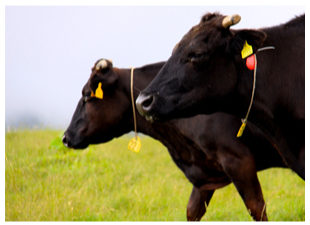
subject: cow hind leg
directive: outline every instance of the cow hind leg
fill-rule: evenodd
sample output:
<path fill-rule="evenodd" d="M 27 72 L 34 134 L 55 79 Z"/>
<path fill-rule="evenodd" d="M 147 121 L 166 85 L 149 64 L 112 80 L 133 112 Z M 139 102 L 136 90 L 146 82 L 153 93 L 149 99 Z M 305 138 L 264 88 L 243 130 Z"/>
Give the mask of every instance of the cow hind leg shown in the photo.
<path fill-rule="evenodd" d="M 187 208 L 187 220 L 190 221 L 200 221 L 206 211 L 206 205 L 208 206 L 214 192 L 214 190 L 200 190 L 194 186 L 188 203 Z"/>

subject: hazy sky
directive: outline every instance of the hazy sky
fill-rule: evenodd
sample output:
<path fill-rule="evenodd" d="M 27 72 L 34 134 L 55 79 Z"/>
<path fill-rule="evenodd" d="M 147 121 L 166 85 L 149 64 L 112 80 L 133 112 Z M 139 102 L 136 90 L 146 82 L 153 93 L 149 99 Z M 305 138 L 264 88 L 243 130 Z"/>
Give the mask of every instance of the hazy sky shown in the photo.
<path fill-rule="evenodd" d="M 199 23 L 201 17 L 204 13 L 217 11 L 225 15 L 237 13 L 241 16 L 241 22 L 233 28 L 255 28 L 266 27 L 284 23 L 297 15 L 305 13 L 305 6 L 211 6 L 203 5 L 201 6 L 5 6 L 5 117 L 6 125 L 16 122 L 24 115 L 38 119 L 42 124 L 54 128 L 66 128 L 69 124 L 77 103 L 81 96 L 81 90 L 89 77 L 91 68 L 98 59 L 103 58 L 112 59 L 115 67 L 126 68 L 131 66 L 138 67 L 148 64 L 168 59 L 174 46 L 191 27 Z"/>

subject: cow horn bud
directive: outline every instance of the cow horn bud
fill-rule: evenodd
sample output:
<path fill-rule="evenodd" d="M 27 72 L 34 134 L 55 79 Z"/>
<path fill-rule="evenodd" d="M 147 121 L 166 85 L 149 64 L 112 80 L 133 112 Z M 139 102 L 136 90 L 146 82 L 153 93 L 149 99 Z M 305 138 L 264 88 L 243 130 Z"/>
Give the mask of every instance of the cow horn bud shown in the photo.
<path fill-rule="evenodd" d="M 240 19 L 241 21 L 241 16 L 237 14 L 233 14 L 235 15 L 227 16 L 222 20 L 222 25 L 224 28 L 228 28 L 232 25 L 236 25 L 235 24 L 239 23 Z"/>
<path fill-rule="evenodd" d="M 106 68 L 108 65 L 107 61 L 104 59 L 100 60 L 96 65 L 96 70 L 100 70 Z"/>
<path fill-rule="evenodd" d="M 110 59 L 107 60 L 111 63 L 112 67 L 113 65 L 113 61 Z"/>

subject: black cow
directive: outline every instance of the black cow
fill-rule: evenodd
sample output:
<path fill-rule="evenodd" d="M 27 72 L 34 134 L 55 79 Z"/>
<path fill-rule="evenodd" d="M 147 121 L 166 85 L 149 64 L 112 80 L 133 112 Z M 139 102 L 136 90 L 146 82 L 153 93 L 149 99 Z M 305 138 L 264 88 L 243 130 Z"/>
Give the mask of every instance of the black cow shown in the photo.
<path fill-rule="evenodd" d="M 221 113 L 208 116 L 201 115 L 188 119 L 173 120 L 165 123 L 150 123 L 137 113 L 137 125 L 138 131 L 157 139 L 166 146 L 173 160 L 193 185 L 192 191 L 187 208 L 187 220 L 200 220 L 206 211 L 205 203 L 207 206 L 215 190 L 233 182 L 254 220 L 267 220 L 266 209 L 261 188 L 257 176 L 257 171 L 272 167 L 285 167 L 282 159 L 261 131 L 250 123 L 242 138 L 238 139 L 234 137 L 239 127 L 239 119 L 232 116 Z M 131 101 L 130 76 L 130 69 L 120 69 L 113 67 L 111 62 L 107 60 L 100 60 L 95 64 L 90 77 L 83 89 L 81 98 L 69 126 L 64 135 L 63 142 L 66 146 L 77 149 L 84 149 L 90 144 L 104 143 L 131 131 L 135 128 Z M 146 87 L 165 63 L 158 63 L 141 67 L 134 70 L 134 100 L 138 95 L 138 91 Z M 102 99 L 91 97 L 97 88 L 100 81 L 104 95 Z"/>
<path fill-rule="evenodd" d="M 281 25 L 257 30 L 230 30 L 230 26 L 239 22 L 241 16 L 237 15 L 226 17 L 217 13 L 213 14 L 209 13 L 202 17 L 200 23 L 192 28 L 175 47 L 170 58 L 152 82 L 139 96 L 137 100 L 137 107 L 140 113 L 150 120 L 164 121 L 175 118 L 190 117 L 199 114 L 208 114 L 216 112 L 224 112 L 242 118 L 246 116 L 251 100 L 255 70 L 248 69 L 246 65 L 248 56 L 254 57 L 253 53 L 257 55 L 257 63 L 256 86 L 253 104 L 249 114 L 249 120 L 261 129 L 275 146 L 288 166 L 305 180 L 305 169 L 304 160 L 297 160 L 304 158 L 305 138 L 305 14 Z M 247 45 L 252 51 L 243 59 L 241 54 Z M 276 48 L 262 51 L 264 47 Z"/>

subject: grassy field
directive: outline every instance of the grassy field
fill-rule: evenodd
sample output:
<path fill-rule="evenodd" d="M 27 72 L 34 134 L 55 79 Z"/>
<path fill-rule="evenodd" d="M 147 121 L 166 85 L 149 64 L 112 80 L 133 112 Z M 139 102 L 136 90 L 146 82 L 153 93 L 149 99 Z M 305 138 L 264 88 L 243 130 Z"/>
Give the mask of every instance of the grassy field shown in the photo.
<path fill-rule="evenodd" d="M 126 149 L 130 137 L 125 136 L 105 144 L 90 147 L 83 151 L 62 151 L 49 148 L 50 141 L 56 137 L 61 132 L 52 130 L 38 131 L 24 130 L 26 131 L 8 132 L 5 136 L 5 221 L 186 221 L 186 208 L 192 187 L 183 174 L 173 163 L 165 147 L 159 142 L 147 137 L 141 137 L 142 147 L 138 154 Z M 268 219 L 272 221 L 305 221 L 305 182 L 288 169 L 270 169 L 259 173 L 259 177 L 267 205 Z M 248 221 L 252 220 L 234 186 L 231 184 L 224 188 L 217 190 L 211 200 L 210 205 L 202 221 Z"/>

